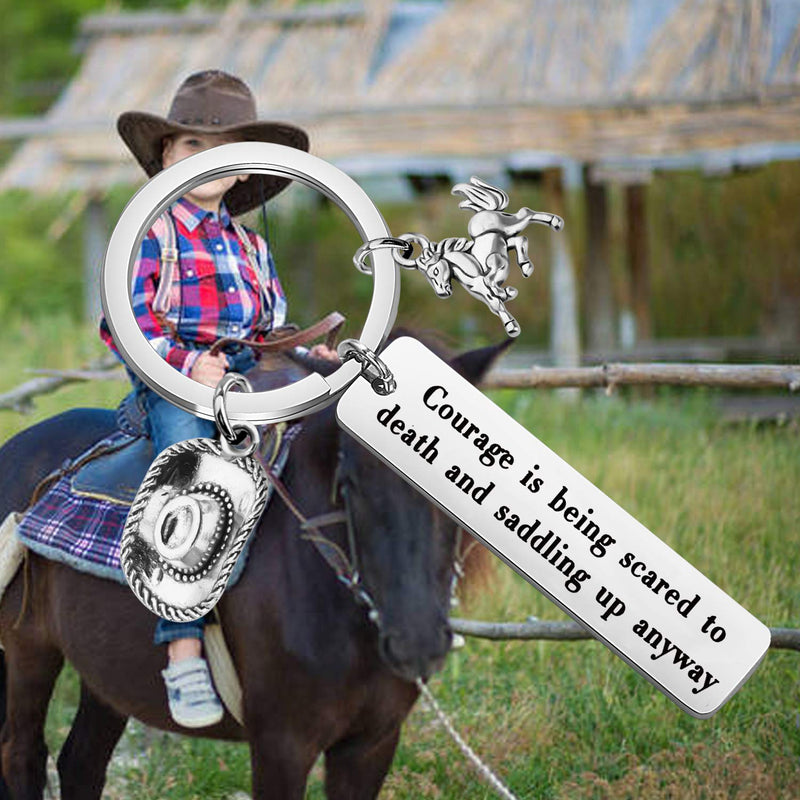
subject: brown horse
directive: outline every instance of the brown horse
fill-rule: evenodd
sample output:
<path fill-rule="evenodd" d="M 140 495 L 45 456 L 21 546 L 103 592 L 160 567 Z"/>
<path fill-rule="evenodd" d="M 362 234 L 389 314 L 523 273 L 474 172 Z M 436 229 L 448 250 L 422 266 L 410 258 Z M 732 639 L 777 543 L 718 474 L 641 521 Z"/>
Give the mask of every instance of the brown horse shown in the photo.
<path fill-rule="evenodd" d="M 151 644 L 155 620 L 127 588 L 30 554 L 25 576 L 18 574 L 0 604 L 0 639 L 4 645 L 7 701 L 2 735 L 0 798 L 39 800 L 44 792 L 46 755 L 43 727 L 53 686 L 66 658 L 81 676 L 79 712 L 57 761 L 63 800 L 89 800 L 101 797 L 107 765 L 130 716 L 156 728 L 207 737 L 247 741 L 251 749 L 253 798 L 303 798 L 310 768 L 324 752 L 326 795 L 334 800 L 375 798 L 391 764 L 402 724 L 418 696 L 413 680 L 440 669 L 452 640 L 448 616 L 456 526 L 390 470 L 340 431 L 330 408 L 309 418 L 292 446 L 292 454 L 284 473 L 285 483 L 307 517 L 332 511 L 332 490 L 337 484 L 351 520 L 361 577 L 381 616 L 377 628 L 312 545 L 300 537 L 296 520 L 277 497 L 272 501 L 253 534 L 247 568 L 239 582 L 225 593 L 217 607 L 243 688 L 244 728 L 227 715 L 220 724 L 196 732 L 180 729 L 171 720 L 159 671 L 166 665 L 165 649 Z M 43 476 L 112 430 L 112 412 L 85 409 L 68 412 L 24 431 L 0 448 L 0 517 L 25 508 L 35 485 Z M 461 355 L 450 363 L 471 381 L 478 382 L 501 348 L 486 348 Z M 330 538 L 348 550 L 345 524 L 325 528 Z"/>

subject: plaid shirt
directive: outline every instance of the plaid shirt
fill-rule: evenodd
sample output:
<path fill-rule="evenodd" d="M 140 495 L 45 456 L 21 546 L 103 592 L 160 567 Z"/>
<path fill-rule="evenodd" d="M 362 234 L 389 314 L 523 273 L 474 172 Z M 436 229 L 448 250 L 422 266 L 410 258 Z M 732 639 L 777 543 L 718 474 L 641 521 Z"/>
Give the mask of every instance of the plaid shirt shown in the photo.
<path fill-rule="evenodd" d="M 219 215 L 206 211 L 182 197 L 169 208 L 175 223 L 179 259 L 172 287 L 169 310 L 166 314 L 167 326 L 153 311 L 153 302 L 158 287 L 160 260 L 160 244 L 152 228 L 143 241 L 134 273 L 132 292 L 132 305 L 139 327 L 156 351 L 172 366 L 188 375 L 201 352 L 221 337 L 262 339 L 272 328 L 285 324 L 286 302 L 267 243 L 257 233 L 246 231 L 258 255 L 261 277 L 256 276 L 239 241 L 226 208 L 222 205 Z M 112 350 L 119 355 L 104 318 L 101 322 L 101 337 Z"/>

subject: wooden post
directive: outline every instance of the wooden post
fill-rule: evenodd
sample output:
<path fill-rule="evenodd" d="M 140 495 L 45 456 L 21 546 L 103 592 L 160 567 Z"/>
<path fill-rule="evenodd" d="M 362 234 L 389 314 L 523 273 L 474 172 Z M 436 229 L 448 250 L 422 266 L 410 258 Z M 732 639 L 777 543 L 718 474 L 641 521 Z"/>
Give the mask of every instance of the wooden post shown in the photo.
<path fill-rule="evenodd" d="M 550 234 L 550 287 L 551 309 L 550 345 L 554 366 L 573 367 L 580 365 L 581 355 L 577 285 L 567 231 Z M 545 171 L 544 184 L 547 210 L 565 218 L 564 188 L 562 171 L 557 168 Z M 560 392 L 565 398 L 577 399 L 578 390 L 564 389 Z"/>
<path fill-rule="evenodd" d="M 97 323 L 102 313 L 100 294 L 100 282 L 101 268 L 108 240 L 108 232 L 103 197 L 99 194 L 93 194 L 89 199 L 85 210 L 84 233 L 84 314 L 87 320 L 92 323 Z"/>
<path fill-rule="evenodd" d="M 625 186 L 627 225 L 627 256 L 630 279 L 632 304 L 636 323 L 636 340 L 648 340 L 652 338 L 652 325 L 650 309 L 650 291 L 648 237 L 646 211 L 646 186 L 641 184 Z"/>
<path fill-rule="evenodd" d="M 587 236 L 584 294 L 586 303 L 587 325 L 587 345 L 590 350 L 603 353 L 614 349 L 616 340 L 613 289 L 610 267 L 610 255 L 607 186 L 602 183 L 591 183 L 589 167 L 585 165 L 584 172 Z"/>

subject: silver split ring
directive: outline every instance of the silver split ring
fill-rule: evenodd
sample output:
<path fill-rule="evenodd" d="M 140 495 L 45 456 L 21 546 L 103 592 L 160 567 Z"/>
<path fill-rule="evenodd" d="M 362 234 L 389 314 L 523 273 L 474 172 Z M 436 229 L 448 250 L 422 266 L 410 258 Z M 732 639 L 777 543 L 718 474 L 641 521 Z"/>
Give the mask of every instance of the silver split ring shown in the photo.
<path fill-rule="evenodd" d="M 376 393 L 383 396 L 393 393 L 396 389 L 396 381 L 392 373 L 384 362 L 372 351 L 365 347 L 363 343 L 352 339 L 345 339 L 338 345 L 337 352 L 343 361 L 354 360 L 362 365 L 363 375 L 370 383 Z"/>
<path fill-rule="evenodd" d="M 184 375 L 163 360 L 140 331 L 132 308 L 130 290 L 141 241 L 157 219 L 169 205 L 195 187 L 214 179 L 249 173 L 275 175 L 299 181 L 327 196 L 345 212 L 365 242 L 391 236 L 385 222 L 368 196 L 352 178 L 328 162 L 299 150 L 281 145 L 257 142 L 245 142 L 219 146 L 185 159 L 156 174 L 130 199 L 109 240 L 101 276 L 101 298 L 104 313 L 116 345 L 129 367 L 154 391 L 180 408 L 207 419 L 214 419 L 213 389 Z M 325 378 L 316 372 L 289 386 L 264 392 L 232 393 L 226 407 L 231 423 L 278 423 L 311 413 L 331 404 L 362 371 L 358 363 L 347 361 Z M 399 269 L 389 249 L 372 252 L 374 271 L 372 300 L 359 340 L 369 350 L 379 352 L 395 319 L 399 298 Z"/>
<path fill-rule="evenodd" d="M 358 248 L 353 258 L 353 263 L 359 271 L 365 274 L 372 274 L 372 268 L 366 264 L 366 257 L 376 250 L 384 248 L 397 249 L 401 250 L 400 257 L 407 257 L 411 255 L 414 246 L 409 242 L 401 238 L 385 237 L 384 238 L 374 239 L 367 242 Z M 401 263 L 399 258 L 396 254 L 394 259 Z"/>
<path fill-rule="evenodd" d="M 214 390 L 212 403 L 214 411 L 214 420 L 220 432 L 220 446 L 224 455 L 229 458 L 248 456 L 253 454 L 259 446 L 261 438 L 257 428 L 251 423 L 240 423 L 235 426 L 231 424 L 227 409 L 228 393 L 234 386 L 238 386 L 242 391 L 252 392 L 251 384 L 246 377 L 238 373 L 231 372 L 225 374 Z"/>

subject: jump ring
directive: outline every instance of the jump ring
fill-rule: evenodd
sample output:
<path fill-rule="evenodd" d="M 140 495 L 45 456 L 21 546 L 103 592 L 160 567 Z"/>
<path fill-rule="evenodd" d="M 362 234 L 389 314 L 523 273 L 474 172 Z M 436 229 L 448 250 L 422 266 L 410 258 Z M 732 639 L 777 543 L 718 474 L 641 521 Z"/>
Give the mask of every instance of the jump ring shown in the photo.
<path fill-rule="evenodd" d="M 237 386 L 247 392 L 252 392 L 252 387 L 248 380 L 241 374 L 230 372 L 224 375 L 215 388 L 212 403 L 215 423 L 222 434 L 229 442 L 236 442 L 237 436 L 230 422 L 226 406 L 227 395 L 232 387 Z"/>
<path fill-rule="evenodd" d="M 387 237 L 380 237 L 371 240 L 362 245 L 356 252 L 353 258 L 353 262 L 357 269 L 364 274 L 372 274 L 372 267 L 367 265 L 366 258 L 375 250 L 384 248 L 397 249 L 401 250 L 402 254 L 392 253 L 398 264 L 401 258 L 407 259 L 411 254 L 413 247 L 411 243 L 401 238 Z"/>
<path fill-rule="evenodd" d="M 396 390 L 396 381 L 393 375 L 384 362 L 371 350 L 357 340 L 346 339 L 339 344 L 337 351 L 341 359 L 345 361 L 352 359 L 358 361 L 362 366 L 362 374 L 371 384 L 374 391 L 380 395 L 388 395 Z"/>
<path fill-rule="evenodd" d="M 246 377 L 237 373 L 229 372 L 224 375 L 215 388 L 212 403 L 215 422 L 220 432 L 220 446 L 224 454 L 231 459 L 251 455 L 259 446 L 261 438 L 257 428 L 249 423 L 239 423 L 235 426 L 231 425 L 226 406 L 228 392 L 236 385 L 245 392 L 252 392 L 252 386 Z"/>
<path fill-rule="evenodd" d="M 261 438 L 258 428 L 253 424 L 248 422 L 237 423 L 234 430 L 238 431 L 233 440 L 229 440 L 224 435 L 220 437 L 220 448 L 224 456 L 230 459 L 240 458 L 252 455 L 256 451 L 260 444 Z"/>
<path fill-rule="evenodd" d="M 417 259 L 409 258 L 413 249 L 413 244 L 416 243 L 423 249 L 430 247 L 431 243 L 429 239 L 422 234 L 408 233 L 398 237 L 406 243 L 408 250 L 401 255 L 394 254 L 395 261 L 402 267 L 409 269 L 413 268 L 417 268 Z"/>

